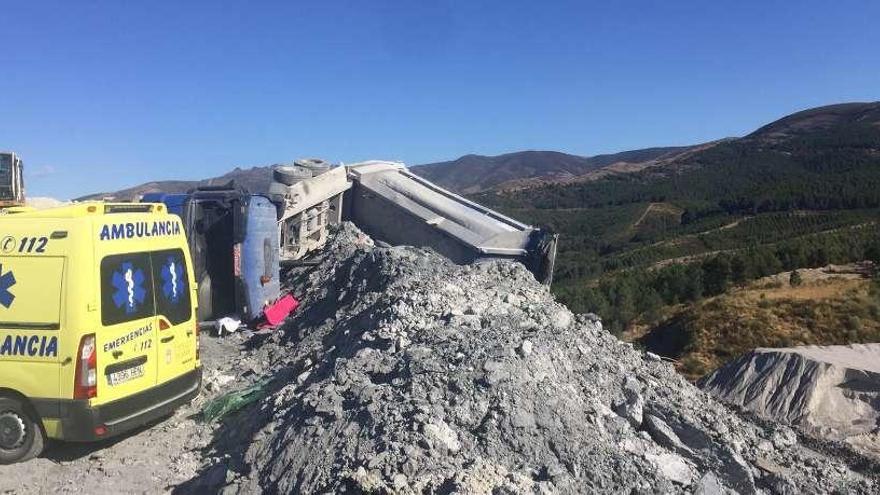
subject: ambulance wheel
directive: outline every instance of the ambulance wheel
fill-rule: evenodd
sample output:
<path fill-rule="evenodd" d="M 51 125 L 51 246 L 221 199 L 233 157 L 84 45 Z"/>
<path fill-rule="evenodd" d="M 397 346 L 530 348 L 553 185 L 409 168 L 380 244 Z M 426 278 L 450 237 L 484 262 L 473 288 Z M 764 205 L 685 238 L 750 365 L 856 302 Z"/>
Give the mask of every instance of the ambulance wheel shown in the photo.
<path fill-rule="evenodd" d="M 44 445 L 44 433 L 39 423 L 21 401 L 6 397 L 0 397 L 0 464 L 9 464 L 26 461 L 37 456 L 42 452 Z"/>

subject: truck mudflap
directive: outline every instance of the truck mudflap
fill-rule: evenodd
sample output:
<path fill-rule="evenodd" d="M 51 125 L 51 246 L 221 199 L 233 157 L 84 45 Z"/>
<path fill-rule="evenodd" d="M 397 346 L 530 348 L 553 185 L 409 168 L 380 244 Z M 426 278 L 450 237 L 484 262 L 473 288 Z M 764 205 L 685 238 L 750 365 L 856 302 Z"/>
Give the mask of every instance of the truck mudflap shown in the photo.
<path fill-rule="evenodd" d="M 542 284 L 551 283 L 556 254 L 557 235 L 522 223 L 446 190 L 411 172 L 401 163 L 373 161 L 348 166 L 348 174 L 353 186 L 349 194 L 348 218 L 370 235 L 392 244 L 428 247 L 462 265 L 482 259 L 509 259 L 522 262 Z"/>
<path fill-rule="evenodd" d="M 553 279 L 558 243 L 558 235 L 547 231 L 538 229 L 533 232 L 530 245 L 528 249 L 528 256 L 524 263 L 540 283 L 546 285 L 551 285 Z"/>
<path fill-rule="evenodd" d="M 114 436 L 137 428 L 169 414 L 179 407 L 189 402 L 199 394 L 201 386 L 202 369 L 199 367 L 185 374 L 142 392 L 99 406 L 90 406 L 87 400 L 69 400 L 55 401 L 53 409 L 60 412 L 60 418 L 44 417 L 46 419 L 60 419 L 61 431 L 59 439 L 67 441 L 94 441 Z M 48 408 L 49 404 L 41 404 L 35 400 L 35 408 L 39 414 Z"/>

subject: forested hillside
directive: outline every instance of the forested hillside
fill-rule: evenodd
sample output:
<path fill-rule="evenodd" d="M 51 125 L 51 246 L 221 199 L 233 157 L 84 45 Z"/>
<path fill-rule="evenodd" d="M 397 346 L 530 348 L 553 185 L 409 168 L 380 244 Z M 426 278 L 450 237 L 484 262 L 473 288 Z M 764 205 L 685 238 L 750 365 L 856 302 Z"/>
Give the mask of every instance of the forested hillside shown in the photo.
<path fill-rule="evenodd" d="M 637 319 L 623 335 L 624 339 L 636 342 L 680 363 L 679 370 L 694 380 L 729 361 L 758 347 L 788 347 L 804 345 L 844 345 L 854 343 L 880 342 L 880 285 L 873 264 L 832 265 L 819 269 L 803 269 L 787 272 L 734 287 L 722 294 L 689 304 L 665 306 L 657 315 L 645 315 L 655 320 Z"/>
<path fill-rule="evenodd" d="M 638 318 L 651 322 L 666 306 L 700 301 L 756 279 L 788 270 L 880 258 L 880 103 L 829 106 L 795 114 L 769 125 L 744 138 L 727 140 L 659 166 L 632 173 L 613 174 L 590 181 L 567 184 L 552 184 L 516 191 L 486 191 L 473 198 L 521 219 L 551 228 L 562 234 L 554 291 L 575 311 L 599 313 L 612 330 L 619 333 Z"/>

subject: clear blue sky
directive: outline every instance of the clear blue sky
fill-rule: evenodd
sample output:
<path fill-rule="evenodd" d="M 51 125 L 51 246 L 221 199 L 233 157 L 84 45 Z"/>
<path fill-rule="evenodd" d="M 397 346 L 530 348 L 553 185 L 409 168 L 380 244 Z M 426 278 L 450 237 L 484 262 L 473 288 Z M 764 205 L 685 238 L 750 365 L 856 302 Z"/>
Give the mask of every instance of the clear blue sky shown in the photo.
<path fill-rule="evenodd" d="M 467 153 L 494 154 L 526 149 L 548 149 L 586 155 L 660 145 L 687 144 L 744 133 L 792 111 L 834 102 L 880 100 L 880 1 L 646 1 L 562 2 L 510 1 L 311 1 L 307 2 L 181 1 L 0 1 L 0 109 L 0 148 L 18 151 L 26 161 L 28 194 L 66 198 L 158 179 L 211 177 L 237 166 L 265 165 L 308 155 L 349 162 L 375 158 L 398 159 L 414 164 L 451 159 Z"/>

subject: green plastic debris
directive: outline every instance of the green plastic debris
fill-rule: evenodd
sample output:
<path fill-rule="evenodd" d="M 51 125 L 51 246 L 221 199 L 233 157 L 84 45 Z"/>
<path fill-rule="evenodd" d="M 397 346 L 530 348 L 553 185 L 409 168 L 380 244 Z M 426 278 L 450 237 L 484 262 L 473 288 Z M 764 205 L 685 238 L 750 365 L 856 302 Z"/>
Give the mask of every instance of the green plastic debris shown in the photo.
<path fill-rule="evenodd" d="M 202 415 L 205 422 L 213 422 L 239 410 L 265 397 L 267 392 L 266 388 L 271 380 L 261 380 L 250 387 L 240 390 L 231 392 L 216 398 L 208 402 L 202 410 Z"/>

